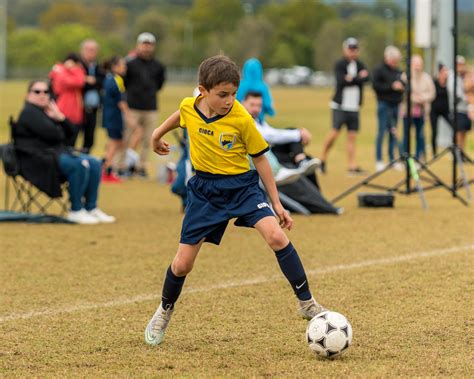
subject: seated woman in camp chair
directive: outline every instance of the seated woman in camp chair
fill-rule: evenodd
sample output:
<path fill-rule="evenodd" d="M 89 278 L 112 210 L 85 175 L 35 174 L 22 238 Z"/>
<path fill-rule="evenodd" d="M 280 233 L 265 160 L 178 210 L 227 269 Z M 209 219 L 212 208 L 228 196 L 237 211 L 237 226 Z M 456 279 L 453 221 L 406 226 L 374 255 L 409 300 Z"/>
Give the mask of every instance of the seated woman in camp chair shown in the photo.
<path fill-rule="evenodd" d="M 61 183 L 67 180 L 71 209 L 67 216 L 67 220 L 81 224 L 111 223 L 115 221 L 114 217 L 106 214 L 97 207 L 97 203 L 101 174 L 101 163 L 92 156 L 75 152 L 72 148 L 65 146 L 65 142 L 74 131 L 73 126 L 67 119 L 50 97 L 50 91 L 48 82 L 43 80 L 35 80 L 29 83 L 25 104 L 13 129 L 13 137 L 22 176 L 51 197 L 61 197 Z"/>

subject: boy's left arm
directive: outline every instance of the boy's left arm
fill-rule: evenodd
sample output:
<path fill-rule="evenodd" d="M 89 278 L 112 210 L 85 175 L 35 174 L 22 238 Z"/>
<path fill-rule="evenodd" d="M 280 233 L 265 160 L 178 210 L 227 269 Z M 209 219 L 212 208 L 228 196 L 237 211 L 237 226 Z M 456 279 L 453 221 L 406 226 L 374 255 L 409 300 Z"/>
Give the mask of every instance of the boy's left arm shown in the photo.
<path fill-rule="evenodd" d="M 261 155 L 257 157 L 252 157 L 253 162 L 256 169 L 264 185 L 272 203 L 274 211 L 279 219 L 280 226 L 283 228 L 291 229 L 293 225 L 293 221 L 289 214 L 283 207 L 280 201 L 270 165 L 265 155 Z"/>

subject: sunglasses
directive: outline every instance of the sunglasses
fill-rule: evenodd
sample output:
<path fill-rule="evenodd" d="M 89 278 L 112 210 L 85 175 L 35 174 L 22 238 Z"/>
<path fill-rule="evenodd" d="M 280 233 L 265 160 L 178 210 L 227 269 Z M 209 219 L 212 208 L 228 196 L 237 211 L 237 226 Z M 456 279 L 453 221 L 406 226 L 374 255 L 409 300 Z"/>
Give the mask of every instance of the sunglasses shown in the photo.
<path fill-rule="evenodd" d="M 37 89 L 33 89 L 29 92 L 32 92 L 38 95 L 41 94 L 49 94 L 49 90 L 41 90 Z"/>

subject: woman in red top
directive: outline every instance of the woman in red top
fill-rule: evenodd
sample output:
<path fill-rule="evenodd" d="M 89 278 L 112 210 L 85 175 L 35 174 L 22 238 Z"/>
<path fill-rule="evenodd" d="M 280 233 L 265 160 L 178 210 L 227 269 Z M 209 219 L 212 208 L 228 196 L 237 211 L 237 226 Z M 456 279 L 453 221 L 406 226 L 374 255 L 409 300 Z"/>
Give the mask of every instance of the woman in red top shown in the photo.
<path fill-rule="evenodd" d="M 56 100 L 57 105 L 60 110 L 75 127 L 74 135 L 68 141 L 68 145 L 74 146 L 78 133 L 83 122 L 84 112 L 82 90 L 86 80 L 86 74 L 82 66 L 78 55 L 71 53 L 66 57 L 62 63 L 58 63 L 54 65 L 49 75 Z"/>

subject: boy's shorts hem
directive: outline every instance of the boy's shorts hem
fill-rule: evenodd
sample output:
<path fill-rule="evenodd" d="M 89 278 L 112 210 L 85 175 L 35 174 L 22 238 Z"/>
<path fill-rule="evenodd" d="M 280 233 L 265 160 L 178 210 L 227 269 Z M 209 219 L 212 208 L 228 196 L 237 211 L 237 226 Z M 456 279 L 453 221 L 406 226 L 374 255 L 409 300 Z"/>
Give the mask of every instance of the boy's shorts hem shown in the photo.
<path fill-rule="evenodd" d="M 205 178 L 200 175 L 194 176 L 188 183 L 188 201 L 182 226 L 180 243 L 193 245 L 203 241 L 219 245 L 230 219 L 236 218 L 235 226 L 252 227 L 261 219 L 268 216 L 274 216 L 263 191 L 258 184 L 259 177 L 255 170 L 242 174 L 225 178 L 219 177 L 215 179 Z"/>
<path fill-rule="evenodd" d="M 203 242 L 211 243 L 219 246 L 222 239 L 229 221 L 226 221 L 222 223 L 215 226 L 217 227 L 211 231 L 208 230 L 200 235 L 193 238 L 186 237 L 182 237 L 179 242 L 183 244 L 194 245 L 198 244 L 201 240 L 205 239 Z M 275 217 L 275 215 L 269 207 L 265 207 L 245 216 L 239 217 L 235 220 L 234 225 L 238 227 L 244 227 L 253 228 L 256 223 L 262 219 L 266 217 Z"/>
<path fill-rule="evenodd" d="M 110 139 L 117 140 L 122 140 L 123 138 L 123 131 L 122 129 L 106 128 L 107 134 Z"/>

